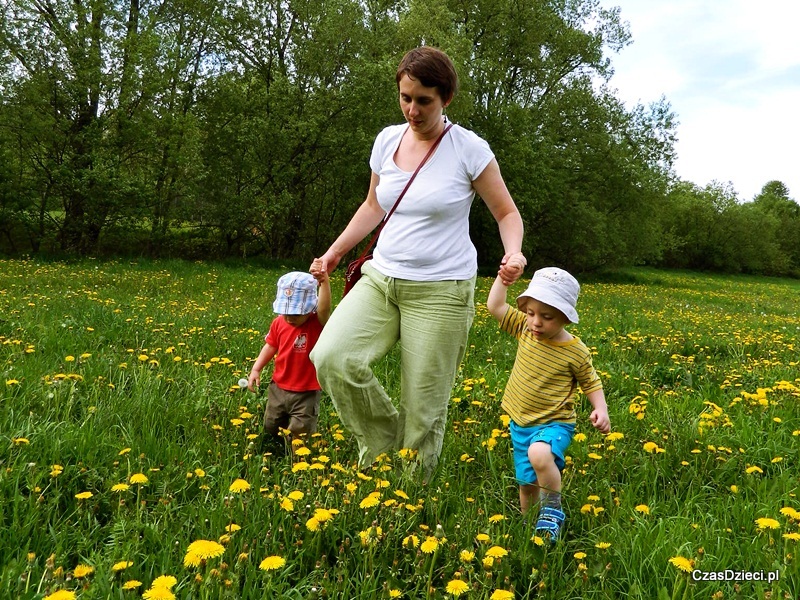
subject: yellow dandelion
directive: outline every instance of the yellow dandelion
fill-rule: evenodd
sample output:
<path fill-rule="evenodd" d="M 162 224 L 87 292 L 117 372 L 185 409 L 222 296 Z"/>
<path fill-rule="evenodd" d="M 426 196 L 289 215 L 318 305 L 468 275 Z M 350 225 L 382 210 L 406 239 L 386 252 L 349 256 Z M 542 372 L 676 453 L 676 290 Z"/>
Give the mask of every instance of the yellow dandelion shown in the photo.
<path fill-rule="evenodd" d="M 402 542 L 402 546 L 406 548 L 417 548 L 419 545 L 419 539 L 415 534 L 410 534 L 404 538 Z"/>
<path fill-rule="evenodd" d="M 147 484 L 149 480 L 148 480 L 147 476 L 142 473 L 138 473 L 131 476 L 129 480 L 131 484 L 138 484 L 140 485 Z"/>
<path fill-rule="evenodd" d="M 770 518 L 760 518 L 755 520 L 756 525 L 760 529 L 780 529 L 780 524 L 777 520 Z"/>
<path fill-rule="evenodd" d="M 80 564 L 76 566 L 76 567 L 73 573 L 73 578 L 80 579 L 86 577 L 94 572 L 94 567 L 88 565 Z"/>
<path fill-rule="evenodd" d="M 120 492 L 127 491 L 130 487 L 128 484 L 124 483 L 118 483 L 120 484 L 115 484 L 111 489 L 112 492 Z"/>
<path fill-rule="evenodd" d="M 271 571 L 276 570 L 281 568 L 286 565 L 286 560 L 282 557 L 275 555 L 268 557 L 261 561 L 259 568 L 264 571 Z"/>
<path fill-rule="evenodd" d="M 680 570 L 686 572 L 691 572 L 694 568 L 694 561 L 690 559 L 680 556 L 676 556 L 669 559 L 669 562 L 674 566 Z"/>
<path fill-rule="evenodd" d="M 16 445 L 25 445 L 30 443 L 29 439 L 24 437 L 19 437 L 15 438 L 12 438 L 12 442 Z"/>
<path fill-rule="evenodd" d="M 763 471 L 760 467 L 756 466 L 751 466 L 746 469 L 746 473 L 749 474 L 758 473 L 762 475 Z"/>
<path fill-rule="evenodd" d="M 492 594 L 490 597 L 490 600 L 513 600 L 514 596 L 513 592 L 507 590 L 497 589 Z"/>
<path fill-rule="evenodd" d="M 156 578 L 151 584 L 151 588 L 163 588 L 170 589 L 177 584 L 177 580 L 174 576 L 168 575 L 163 575 Z"/>
<path fill-rule="evenodd" d="M 491 570 L 493 568 L 494 562 L 494 558 L 489 556 L 483 558 L 482 562 L 482 566 L 487 570 Z"/>
<path fill-rule="evenodd" d="M 605 440 L 609 442 L 614 442 L 624 438 L 624 434 L 620 432 L 611 432 L 605 436 Z"/>
<path fill-rule="evenodd" d="M 400 590 L 396 589 L 392 589 L 390 590 L 389 591 L 389 597 L 392 598 L 399 598 L 402 596 L 402 592 Z"/>
<path fill-rule="evenodd" d="M 315 532 L 319 530 L 320 526 L 320 521 L 314 517 L 310 517 L 306 522 L 306 528 L 310 531 Z"/>
<path fill-rule="evenodd" d="M 74 591 L 64 590 L 59 590 L 44 597 L 44 600 L 73 600 L 76 598 L 76 594 Z"/>
<path fill-rule="evenodd" d="M 141 597 L 145 600 L 175 600 L 175 596 L 169 588 L 163 587 L 159 587 L 151 586 L 151 588 L 145 592 Z"/>
<path fill-rule="evenodd" d="M 782 537 L 788 540 L 796 541 L 800 541 L 800 533 L 794 532 L 790 533 L 786 533 L 785 535 L 784 533 Z"/>
<path fill-rule="evenodd" d="M 185 568 L 195 568 L 201 566 L 204 560 L 198 555 L 188 551 L 186 555 L 185 555 L 183 563 Z"/>
<path fill-rule="evenodd" d="M 396 490 L 395 489 L 394 494 L 402 499 L 407 500 L 409 500 L 409 496 L 403 491 L 401 490 Z"/>
<path fill-rule="evenodd" d="M 296 490 L 294 490 L 287 495 L 288 498 L 294 501 L 299 501 L 303 499 L 305 495 L 302 491 Z"/>
<path fill-rule="evenodd" d="M 500 514 L 496 514 L 489 517 L 489 522 L 494 523 L 499 522 L 505 519 L 504 515 Z"/>
<path fill-rule="evenodd" d="M 225 551 L 224 546 L 214 541 L 201 539 L 193 542 L 188 546 L 187 553 L 195 554 L 204 559 L 216 558 L 222 555 Z"/>
<path fill-rule="evenodd" d="M 326 522 L 332 519 L 334 515 L 332 511 L 322 508 L 315 509 L 313 517 L 321 523 Z"/>
<path fill-rule="evenodd" d="M 656 453 L 659 448 L 657 444 L 653 442 L 648 442 L 644 443 L 643 448 L 646 452 L 651 453 Z"/>
<path fill-rule="evenodd" d="M 455 579 L 448 582 L 446 588 L 446 592 L 456 597 L 461 595 L 469 590 L 469 585 L 465 582 L 459 579 Z"/>
<path fill-rule="evenodd" d="M 194 474 L 199 478 L 202 478 L 206 476 L 206 472 L 202 469 L 201 468 L 197 468 L 194 470 Z"/>
<path fill-rule="evenodd" d="M 229 487 L 229 491 L 232 493 L 242 493 L 248 491 L 251 487 L 249 483 L 245 480 L 241 478 L 237 478 Z"/>
<path fill-rule="evenodd" d="M 134 563 L 131 561 L 121 561 L 114 564 L 111 568 L 113 572 L 119 572 L 133 566 Z"/>
<path fill-rule="evenodd" d="M 142 584 L 142 582 L 137 580 L 130 580 L 126 582 L 125 582 L 122 587 L 123 590 L 130 590 L 139 588 Z"/>
<path fill-rule="evenodd" d="M 359 506 L 362 509 L 372 508 L 380 503 L 381 494 L 378 492 L 373 492 L 362 500 Z"/>
<path fill-rule="evenodd" d="M 288 498 L 283 498 L 280 503 L 280 508 L 286 511 L 287 512 L 292 512 L 294 509 L 294 505 L 292 501 Z"/>
<path fill-rule="evenodd" d="M 780 511 L 781 514 L 793 520 L 800 520 L 800 513 L 795 509 L 791 507 L 783 507 Z"/>
<path fill-rule="evenodd" d="M 479 542 L 483 543 L 487 543 L 490 541 L 490 537 L 486 534 L 482 533 L 476 535 L 476 540 Z"/>
<path fill-rule="evenodd" d="M 587 556 L 585 552 L 580 551 L 575 553 L 574 552 L 573 557 L 577 560 L 581 560 L 585 558 Z"/>
<path fill-rule="evenodd" d="M 534 535 L 531 539 L 531 541 L 533 541 L 535 545 L 540 546 L 544 546 L 545 543 L 543 538 L 540 536 Z"/>
<path fill-rule="evenodd" d="M 89 491 L 84 491 L 86 492 L 81 492 L 75 495 L 75 498 L 79 500 L 85 500 L 91 498 L 93 495 L 93 493 Z"/>
<path fill-rule="evenodd" d="M 420 550 L 426 554 L 430 554 L 437 550 L 439 543 L 437 538 L 433 536 L 427 536 L 424 542 L 420 545 Z"/>
<path fill-rule="evenodd" d="M 307 456 L 311 454 L 311 450 L 304 446 L 295 450 L 295 455 L 302 457 L 303 456 Z"/>
<path fill-rule="evenodd" d="M 309 469 L 310 467 L 309 463 L 305 462 L 304 460 L 293 465 L 292 470 L 293 473 L 305 471 Z"/>
<path fill-rule="evenodd" d="M 730 491 L 735 494 L 738 493 L 738 486 L 734 484 L 730 486 Z"/>
<path fill-rule="evenodd" d="M 645 504 L 640 504 L 635 507 L 635 511 L 643 514 L 648 515 L 650 514 L 650 510 L 648 506 Z"/>
<path fill-rule="evenodd" d="M 232 523 L 225 527 L 226 532 L 231 533 L 241 530 L 241 526 L 237 524 Z"/>
<path fill-rule="evenodd" d="M 582 442 L 586 440 L 587 438 L 586 434 L 582 433 L 578 433 L 574 435 L 573 440 L 573 441 L 578 442 Z"/>
<path fill-rule="evenodd" d="M 601 549 L 606 549 L 610 547 L 612 543 L 606 542 L 599 542 L 595 544 L 595 547 Z"/>
<path fill-rule="evenodd" d="M 462 550 L 459 555 L 460 560 L 465 563 L 469 563 L 473 561 L 475 556 L 474 552 L 467 550 Z"/>
<path fill-rule="evenodd" d="M 486 552 L 486 556 L 490 556 L 494 558 L 499 558 L 507 556 L 508 552 L 507 550 L 499 546 L 491 546 Z"/>

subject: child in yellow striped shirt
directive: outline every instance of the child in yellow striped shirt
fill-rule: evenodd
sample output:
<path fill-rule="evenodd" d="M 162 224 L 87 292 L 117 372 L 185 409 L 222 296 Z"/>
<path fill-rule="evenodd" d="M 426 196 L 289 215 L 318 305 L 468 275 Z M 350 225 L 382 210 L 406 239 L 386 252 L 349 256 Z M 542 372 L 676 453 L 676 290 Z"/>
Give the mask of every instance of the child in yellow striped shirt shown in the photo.
<path fill-rule="evenodd" d="M 563 269 L 548 267 L 536 271 L 526 291 L 517 298 L 517 309 L 506 302 L 507 288 L 499 276 L 494 282 L 487 303 L 488 311 L 498 320 L 501 329 L 518 338 L 518 350 L 501 405 L 511 418 L 510 426 L 522 513 L 527 512 L 534 503 L 541 502 L 536 527 L 537 533 L 554 541 L 558 538 L 565 518 L 561 503 L 562 471 L 565 465 L 565 452 L 573 437 L 576 417 L 575 398 L 579 385 L 594 409 L 589 417 L 593 426 L 604 434 L 610 432 L 610 422 L 602 384 L 592 364 L 591 353 L 582 341 L 565 330 L 566 324 L 579 322 L 576 307 L 580 287 L 576 279 Z"/>

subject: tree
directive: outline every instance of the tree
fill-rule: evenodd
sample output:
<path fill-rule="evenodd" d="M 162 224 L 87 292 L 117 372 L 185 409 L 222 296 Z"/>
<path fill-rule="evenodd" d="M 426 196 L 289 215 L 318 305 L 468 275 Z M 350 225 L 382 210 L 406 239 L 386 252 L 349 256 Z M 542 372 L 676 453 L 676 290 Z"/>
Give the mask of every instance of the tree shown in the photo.
<path fill-rule="evenodd" d="M 765 214 L 773 217 L 778 224 L 775 233 L 777 242 L 786 259 L 786 265 L 781 274 L 792 271 L 796 273 L 800 271 L 800 205 L 789 197 L 789 190 L 782 182 L 774 180 L 764 185 L 761 191 L 754 199 L 753 204 L 755 208 Z"/>

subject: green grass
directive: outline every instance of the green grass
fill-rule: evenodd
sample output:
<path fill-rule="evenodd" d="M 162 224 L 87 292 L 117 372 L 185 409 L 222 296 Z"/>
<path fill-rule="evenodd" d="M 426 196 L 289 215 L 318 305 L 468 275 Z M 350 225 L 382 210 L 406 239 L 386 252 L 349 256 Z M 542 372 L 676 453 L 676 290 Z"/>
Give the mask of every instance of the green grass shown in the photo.
<path fill-rule="evenodd" d="M 483 306 L 491 280 L 479 278 L 476 316 L 470 347 L 453 391 L 443 457 L 433 482 L 424 486 L 401 452 L 362 472 L 355 470 L 356 447 L 325 399 L 319 435 L 307 441 L 308 456 L 292 459 L 260 454 L 260 423 L 266 397 L 239 390 L 235 382 L 250 369 L 272 317 L 271 304 L 277 278 L 288 269 L 178 262 L 45 262 L 0 259 L 0 598 L 29 599 L 73 590 L 79 598 L 141 598 L 159 576 L 174 576 L 176 598 L 448 598 L 447 585 L 459 578 L 469 586 L 460 598 L 488 599 L 512 590 L 514 598 L 797 598 L 800 593 L 797 447 L 800 435 L 800 282 L 631 269 L 583 285 L 579 307 L 581 323 L 570 329 L 593 349 L 609 401 L 613 436 L 605 438 L 587 424 L 588 406 L 584 401 L 564 478 L 568 518 L 565 538 L 552 547 L 536 543 L 530 523 L 520 515 L 507 432 L 499 405 L 515 352 L 514 341 L 501 334 Z M 779 571 L 779 581 L 697 581 L 674 564 L 677 556 L 702 571 Z M 188 546 L 196 540 L 222 541 L 224 552 L 195 566 L 183 564 Z M 375 367 L 393 395 L 398 391 L 396 354 Z M 312 531 L 317 509 L 331 510 L 330 519 Z M 259 568 L 270 555 L 286 560 L 277 570 Z M 240 478 L 251 488 L 238 494 L 229 489 Z M 144 474 L 147 484 L 131 483 L 134 474 Z M 341 281 L 335 280 L 334 297 L 340 297 Z M 133 579 L 141 586 L 123 589 Z"/>

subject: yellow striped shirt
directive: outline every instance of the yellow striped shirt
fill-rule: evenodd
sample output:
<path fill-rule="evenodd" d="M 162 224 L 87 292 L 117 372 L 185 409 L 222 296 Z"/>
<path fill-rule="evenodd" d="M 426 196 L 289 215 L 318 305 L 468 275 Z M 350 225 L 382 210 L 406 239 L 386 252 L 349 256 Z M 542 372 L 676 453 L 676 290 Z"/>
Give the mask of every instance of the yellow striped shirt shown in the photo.
<path fill-rule="evenodd" d="M 602 383 L 592 364 L 590 351 L 578 337 L 566 342 L 558 342 L 536 339 L 526 327 L 526 314 L 510 306 L 500 324 L 500 329 L 518 338 L 518 347 L 515 362 L 505 390 L 501 406 L 519 426 L 539 425 L 553 422 L 576 423 L 575 398 L 578 384 L 585 394 L 602 388 Z"/>

